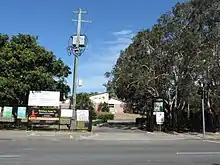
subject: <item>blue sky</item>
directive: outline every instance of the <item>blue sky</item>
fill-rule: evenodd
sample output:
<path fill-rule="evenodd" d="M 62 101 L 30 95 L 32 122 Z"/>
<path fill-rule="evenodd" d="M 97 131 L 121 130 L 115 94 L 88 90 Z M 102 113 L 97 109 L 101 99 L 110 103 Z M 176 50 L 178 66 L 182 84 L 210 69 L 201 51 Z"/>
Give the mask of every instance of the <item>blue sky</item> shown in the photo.
<path fill-rule="evenodd" d="M 0 19 L 1 23 L 0 28 L 0 33 L 5 33 L 11 35 L 19 33 L 33 34 L 39 36 L 39 43 L 44 46 L 49 50 L 54 52 L 55 55 L 63 59 L 64 62 L 72 68 L 73 66 L 73 57 L 67 55 L 66 49 L 69 37 L 76 32 L 76 23 L 70 21 L 77 16 L 71 13 L 79 7 L 88 11 L 88 14 L 83 15 L 83 19 L 92 20 L 91 24 L 87 23 L 83 24 L 82 32 L 86 33 L 89 39 L 88 47 L 84 54 L 80 58 L 79 63 L 78 76 L 83 82 L 83 86 L 77 89 L 78 92 L 89 92 L 93 91 L 102 92 L 106 90 L 102 85 L 107 81 L 104 76 L 105 71 L 110 71 L 119 56 L 119 51 L 125 49 L 131 42 L 130 38 L 135 35 L 137 31 L 148 28 L 151 28 L 161 14 L 169 10 L 178 2 L 182 2 L 185 0 L 78 0 L 80 1 L 72 0 L 18 0 L 2 0 L 0 3 Z M 72 86 L 72 76 L 71 74 L 67 80 L 68 84 Z"/>

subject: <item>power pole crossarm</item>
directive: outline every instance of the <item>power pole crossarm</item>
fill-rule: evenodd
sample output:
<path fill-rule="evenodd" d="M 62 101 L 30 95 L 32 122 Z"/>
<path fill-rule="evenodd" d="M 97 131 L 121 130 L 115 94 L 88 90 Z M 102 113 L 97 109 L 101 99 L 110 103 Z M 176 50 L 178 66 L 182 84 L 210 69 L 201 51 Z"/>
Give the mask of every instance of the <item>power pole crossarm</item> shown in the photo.
<path fill-rule="evenodd" d="M 80 11 L 81 13 L 82 14 L 87 14 L 87 11 L 83 10 L 80 8 L 76 11 L 73 11 L 74 14 L 79 14 Z"/>
<path fill-rule="evenodd" d="M 80 21 L 83 23 L 91 23 L 91 21 L 83 20 Z M 78 20 L 73 19 L 72 21 L 74 22 L 78 22 Z"/>

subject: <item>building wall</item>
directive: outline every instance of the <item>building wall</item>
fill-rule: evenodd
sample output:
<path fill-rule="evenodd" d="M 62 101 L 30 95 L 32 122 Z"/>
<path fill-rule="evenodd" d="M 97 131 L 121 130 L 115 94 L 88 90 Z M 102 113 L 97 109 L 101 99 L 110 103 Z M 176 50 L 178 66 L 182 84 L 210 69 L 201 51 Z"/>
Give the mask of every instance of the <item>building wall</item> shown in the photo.
<path fill-rule="evenodd" d="M 115 113 L 125 113 L 123 112 L 124 110 L 124 103 L 118 100 L 114 99 L 109 99 L 109 94 L 107 93 L 101 93 L 103 94 L 94 95 L 96 96 L 91 96 L 90 98 L 93 103 L 95 107 L 96 112 L 98 109 L 98 107 L 100 103 L 104 103 L 105 102 L 109 104 L 110 112 Z M 62 102 L 60 102 L 60 104 L 62 108 L 67 108 L 68 110 L 70 103 L 70 99 L 66 99 L 66 101 Z M 114 108 L 111 108 L 112 105 L 114 105 Z"/>
<path fill-rule="evenodd" d="M 113 103 L 109 104 L 108 102 L 109 106 L 110 112 L 115 114 L 116 113 L 124 113 L 124 104 L 120 102 L 121 103 L 118 103 L 112 104 Z M 95 109 L 97 112 L 98 108 L 98 107 L 100 103 L 94 103 Z"/>
<path fill-rule="evenodd" d="M 99 104 L 100 103 L 108 102 L 109 98 L 109 94 L 108 93 L 104 93 L 102 94 L 101 94 L 93 96 L 90 97 L 91 100 L 94 104 L 97 103 Z"/>
<path fill-rule="evenodd" d="M 111 112 L 116 113 L 123 113 L 124 107 L 124 103 L 118 100 L 114 99 L 110 99 L 108 102 L 110 109 Z M 114 109 L 113 107 L 114 104 Z"/>
<path fill-rule="evenodd" d="M 115 113 L 124 113 L 124 109 L 123 106 L 125 105 L 121 104 L 115 104 Z"/>

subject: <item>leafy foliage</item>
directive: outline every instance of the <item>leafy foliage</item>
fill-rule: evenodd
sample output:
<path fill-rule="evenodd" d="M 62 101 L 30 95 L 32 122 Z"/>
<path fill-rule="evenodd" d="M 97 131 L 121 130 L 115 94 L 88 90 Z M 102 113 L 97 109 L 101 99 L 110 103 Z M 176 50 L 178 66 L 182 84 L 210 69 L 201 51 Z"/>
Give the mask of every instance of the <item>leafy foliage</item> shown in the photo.
<path fill-rule="evenodd" d="M 156 97 L 161 97 L 165 99 L 166 113 L 167 120 L 172 120 L 172 125 L 180 127 L 185 111 L 189 114 L 190 110 L 194 112 L 201 110 L 200 97 L 197 93 L 199 86 L 198 81 L 205 83 L 206 89 L 205 102 L 206 109 L 212 109 L 212 114 L 220 115 L 220 104 L 218 100 L 220 97 L 220 62 L 220 18 L 220 0 L 191 0 L 193 1 L 182 3 L 177 3 L 175 7 L 170 11 L 164 14 L 159 18 L 157 23 L 150 29 L 138 32 L 134 39 L 132 44 L 124 51 L 120 55 L 112 71 L 105 74 L 110 79 L 106 85 L 108 91 L 114 93 L 118 98 L 127 103 L 127 107 L 133 112 L 144 113 L 148 113 L 152 108 L 152 99 Z"/>
<path fill-rule="evenodd" d="M 76 98 L 76 109 L 94 109 L 94 106 L 89 97 L 90 97 L 90 94 L 88 93 L 77 93 Z"/>
<path fill-rule="evenodd" d="M 88 93 L 78 93 L 76 96 L 76 109 L 80 109 L 84 110 L 82 109 L 86 110 L 90 110 L 92 114 L 92 119 L 96 119 L 96 115 L 97 117 L 94 106 L 89 97 L 92 95 Z"/>
<path fill-rule="evenodd" d="M 114 114 L 108 113 L 104 113 L 106 114 L 99 114 L 97 115 L 97 119 L 104 121 L 102 122 L 107 122 L 109 120 L 114 120 Z"/>
<path fill-rule="evenodd" d="M 69 86 L 66 84 L 65 79 L 71 72 L 69 67 L 63 63 L 62 59 L 57 59 L 53 52 L 48 51 L 43 47 L 39 45 L 37 41 L 38 37 L 33 36 L 29 35 L 21 34 L 16 35 L 9 38 L 9 36 L 4 34 L 0 34 L 0 104 L 5 105 L 27 105 L 29 91 L 32 90 L 40 91 L 41 90 L 57 90 L 61 92 L 61 101 L 65 96 L 66 98 L 70 90 Z"/>
<path fill-rule="evenodd" d="M 108 104 L 109 103 L 103 102 L 105 103 L 100 103 L 98 106 L 98 110 L 96 111 L 101 112 L 109 112 L 110 110 Z"/>

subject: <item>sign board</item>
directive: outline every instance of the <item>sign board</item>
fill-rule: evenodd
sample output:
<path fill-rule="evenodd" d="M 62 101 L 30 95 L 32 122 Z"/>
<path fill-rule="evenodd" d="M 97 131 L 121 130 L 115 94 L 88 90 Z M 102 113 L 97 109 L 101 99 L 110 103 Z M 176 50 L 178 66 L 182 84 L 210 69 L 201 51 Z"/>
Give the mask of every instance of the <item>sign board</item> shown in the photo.
<path fill-rule="evenodd" d="M 81 46 L 85 46 L 85 36 L 80 36 L 79 39 L 79 45 Z M 76 45 L 77 41 L 77 36 L 73 36 L 73 45 Z"/>
<path fill-rule="evenodd" d="M 28 106 L 59 106 L 60 94 L 60 92 L 56 91 L 30 91 L 29 96 L 28 102 Z"/>
<path fill-rule="evenodd" d="M 3 117 L 6 118 L 12 118 L 12 112 L 13 108 L 11 107 L 4 107 L 3 110 Z"/>
<path fill-rule="evenodd" d="M 0 107 L 0 117 L 2 117 L 3 113 L 3 109 L 4 108 Z"/>
<path fill-rule="evenodd" d="M 89 110 L 77 110 L 76 113 L 77 121 L 89 121 Z"/>
<path fill-rule="evenodd" d="M 45 120 L 50 121 L 48 120 L 58 121 L 59 119 L 59 109 L 44 109 L 30 108 L 29 111 L 29 115 L 28 113 L 29 119 L 30 120 Z"/>
<path fill-rule="evenodd" d="M 155 101 L 154 104 L 154 112 L 163 112 L 163 101 Z"/>
<path fill-rule="evenodd" d="M 156 112 L 156 120 L 157 124 L 163 124 L 164 122 L 164 112 Z"/>
<path fill-rule="evenodd" d="M 26 117 L 26 107 L 18 107 L 17 116 L 17 118 L 21 119 L 25 119 Z"/>
<path fill-rule="evenodd" d="M 61 117 L 65 117 L 69 118 L 73 116 L 72 115 L 73 109 L 61 109 Z"/>

